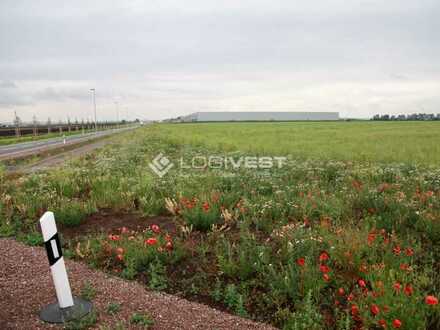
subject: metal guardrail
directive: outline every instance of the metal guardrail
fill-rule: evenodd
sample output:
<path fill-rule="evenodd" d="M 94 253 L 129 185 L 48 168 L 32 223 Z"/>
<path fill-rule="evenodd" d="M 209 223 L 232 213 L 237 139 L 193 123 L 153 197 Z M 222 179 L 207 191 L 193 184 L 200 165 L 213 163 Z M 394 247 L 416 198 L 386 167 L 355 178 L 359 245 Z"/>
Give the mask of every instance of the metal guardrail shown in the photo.
<path fill-rule="evenodd" d="M 94 129 L 94 124 L 86 123 L 84 124 L 65 124 L 43 125 L 38 125 L 34 126 L 30 125 L 17 127 L 13 126 L 4 127 L 0 127 L 0 137 L 26 136 L 33 135 L 38 135 L 52 133 L 62 133 L 79 131 L 83 130 L 89 130 Z M 98 130 L 115 128 L 116 127 L 127 125 L 128 123 L 102 123 L 97 125 Z"/>
<path fill-rule="evenodd" d="M 104 130 L 90 133 L 72 135 L 27 142 L 13 144 L 2 146 L 0 146 L 0 160 L 8 160 L 24 158 L 33 155 L 73 145 L 78 144 L 99 138 L 122 132 L 137 128 L 139 125 L 115 129 Z"/>

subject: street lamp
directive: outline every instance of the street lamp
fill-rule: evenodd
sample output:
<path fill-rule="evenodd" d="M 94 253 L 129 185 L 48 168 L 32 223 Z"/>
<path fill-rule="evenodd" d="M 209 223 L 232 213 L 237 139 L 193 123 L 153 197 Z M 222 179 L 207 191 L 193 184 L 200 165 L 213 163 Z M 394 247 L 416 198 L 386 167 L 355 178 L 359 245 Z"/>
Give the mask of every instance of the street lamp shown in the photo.
<path fill-rule="evenodd" d="M 94 112 L 94 119 L 95 133 L 97 130 L 97 123 L 96 106 L 96 97 L 95 88 L 93 88 L 89 90 L 92 91 L 93 95 Z"/>

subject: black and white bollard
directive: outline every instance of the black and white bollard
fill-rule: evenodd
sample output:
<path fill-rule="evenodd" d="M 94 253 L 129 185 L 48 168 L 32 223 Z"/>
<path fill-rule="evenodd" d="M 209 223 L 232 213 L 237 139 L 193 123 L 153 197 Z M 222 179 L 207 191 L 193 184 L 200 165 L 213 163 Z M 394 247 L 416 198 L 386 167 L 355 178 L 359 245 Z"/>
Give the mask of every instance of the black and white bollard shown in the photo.
<path fill-rule="evenodd" d="M 49 305 L 43 308 L 40 313 L 40 318 L 44 321 L 52 323 L 62 323 L 81 318 L 90 312 L 92 308 L 91 302 L 72 296 L 71 290 L 64 261 L 61 246 L 59 239 L 53 212 L 46 212 L 40 219 L 40 224 L 49 262 L 58 302 Z"/>

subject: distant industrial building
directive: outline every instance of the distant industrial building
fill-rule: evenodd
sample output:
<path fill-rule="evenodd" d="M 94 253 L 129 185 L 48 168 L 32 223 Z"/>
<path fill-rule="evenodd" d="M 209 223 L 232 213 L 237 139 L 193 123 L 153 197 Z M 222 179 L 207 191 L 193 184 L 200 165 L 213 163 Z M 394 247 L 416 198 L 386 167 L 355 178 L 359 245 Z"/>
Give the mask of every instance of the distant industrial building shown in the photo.
<path fill-rule="evenodd" d="M 245 121 L 332 121 L 339 120 L 339 112 L 197 112 L 186 116 L 179 117 L 169 121 L 178 122 L 222 122 Z"/>

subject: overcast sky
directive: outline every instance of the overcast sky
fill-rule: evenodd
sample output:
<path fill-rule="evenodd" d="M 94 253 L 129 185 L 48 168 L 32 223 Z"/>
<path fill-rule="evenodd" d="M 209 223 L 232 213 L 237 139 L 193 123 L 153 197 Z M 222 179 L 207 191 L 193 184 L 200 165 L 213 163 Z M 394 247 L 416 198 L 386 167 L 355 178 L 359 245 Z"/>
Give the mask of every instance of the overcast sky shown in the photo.
<path fill-rule="evenodd" d="M 440 0 L 311 0 L 305 1 L 283 0 L 222 0 L 78 1 L 0 0 L 0 121 L 12 121 L 14 109 L 23 120 L 30 120 L 34 114 L 40 121 L 73 119 L 91 118 L 93 109 L 90 88 L 97 88 L 98 119 L 114 119 L 116 115 L 115 101 L 119 102 L 121 117 L 152 119 L 168 118 L 197 111 L 233 110 L 252 111 L 339 111 L 343 117 L 369 117 L 376 113 L 440 112 Z"/>

